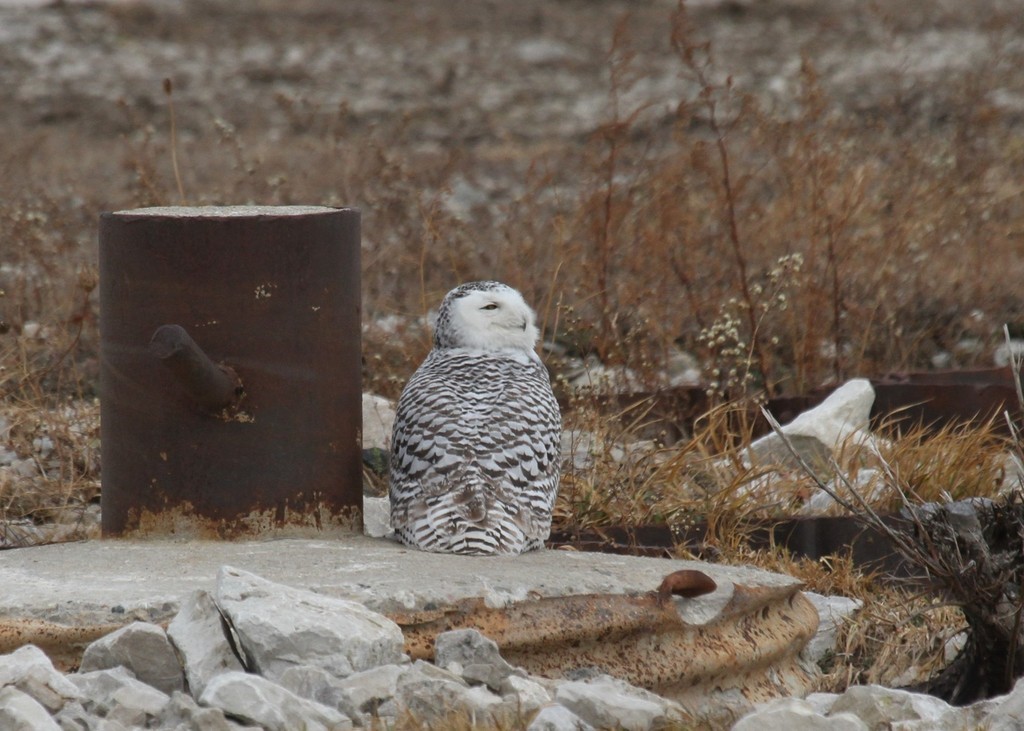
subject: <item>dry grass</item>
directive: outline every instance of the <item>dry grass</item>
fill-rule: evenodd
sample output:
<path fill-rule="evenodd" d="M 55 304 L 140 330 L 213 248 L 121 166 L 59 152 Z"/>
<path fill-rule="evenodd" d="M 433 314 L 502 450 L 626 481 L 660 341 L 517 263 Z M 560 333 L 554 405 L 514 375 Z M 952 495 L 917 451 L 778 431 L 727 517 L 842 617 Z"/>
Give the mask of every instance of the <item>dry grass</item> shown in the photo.
<path fill-rule="evenodd" d="M 609 409 L 601 399 L 568 394 L 567 426 L 587 434 L 588 457 L 565 473 L 556 516 L 563 525 L 709 520 L 711 540 L 724 558 L 795 573 L 813 588 L 863 598 L 869 605 L 847 632 L 829 684 L 894 680 L 909 662 L 932 663 L 953 618 L 870 581 L 839 561 L 829 567 L 744 551 L 738 527 L 747 516 L 797 510 L 816 489 L 806 478 L 743 462 L 751 400 L 898 369 L 927 368 L 940 353 L 955 367 L 985 363 L 1006 322 L 1016 335 L 1024 331 L 1021 300 L 1024 148 L 1019 116 L 992 100 L 1019 92 L 1021 14 L 1005 10 L 979 29 L 988 43 L 986 62 L 945 74 L 937 86 L 892 70 L 867 108 L 833 97 L 811 52 L 804 54 L 795 82 L 773 99 L 734 79 L 706 40 L 721 17 L 651 7 L 605 32 L 606 120 L 582 139 L 472 141 L 477 128 L 430 135 L 451 123 L 446 103 L 370 118 L 344 105 L 326 107 L 316 93 L 277 86 L 262 99 L 275 134 L 171 84 L 148 104 L 131 99 L 98 111 L 104 123 L 36 128 L 12 118 L 0 121 L 5 143 L 0 161 L 0 450 L 14 455 L 0 470 L 0 521 L 49 522 L 59 515 L 82 515 L 98 496 L 96 218 L 99 211 L 157 204 L 312 203 L 359 206 L 363 212 L 364 387 L 393 398 L 429 346 L 426 312 L 455 282 L 488 276 L 509 281 L 537 306 L 545 336 L 573 358 L 591 357 L 632 369 L 649 389 L 665 385 L 664 366 L 677 347 L 698 355 L 715 407 L 681 443 L 651 427 L 651 403 Z M 914 432 L 892 440 L 882 455 L 922 501 L 998 491 L 1006 444 L 985 424 L 929 436 Z M 202 45 L 210 21 L 238 12 L 217 3 L 192 3 L 199 22 L 187 23 L 157 10 L 102 9 L 121 34 L 159 39 L 177 34 Z M 262 2 L 250 12 L 284 32 L 321 37 L 325 5 L 302 1 L 291 15 Z M 679 75 L 670 110 L 640 95 L 651 63 L 673 62 Z M 933 16 L 913 2 L 870 21 L 893 38 Z M 511 184 L 465 211 L 450 205 L 465 180 L 486 190 L 488 176 Z M 936 24 L 976 28 L 970 7 L 943 11 Z M 851 474 L 872 466 L 869 456 L 851 452 L 840 461 Z M 268 85 L 288 76 L 276 60 Z M 883 492 L 879 509 L 895 505 Z"/>

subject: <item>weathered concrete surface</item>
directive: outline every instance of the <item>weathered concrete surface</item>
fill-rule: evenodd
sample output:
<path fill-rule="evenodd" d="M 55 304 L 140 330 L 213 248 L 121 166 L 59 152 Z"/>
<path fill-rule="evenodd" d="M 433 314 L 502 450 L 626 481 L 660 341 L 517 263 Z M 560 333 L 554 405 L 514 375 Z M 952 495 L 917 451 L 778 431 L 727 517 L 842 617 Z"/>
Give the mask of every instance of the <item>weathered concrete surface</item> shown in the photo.
<path fill-rule="evenodd" d="M 409 654 L 431 660 L 436 635 L 458 627 L 475 627 L 496 641 L 508 661 L 546 677 L 562 677 L 568 669 L 592 666 L 681 701 L 688 711 L 704 715 L 706 702 L 721 708 L 725 692 L 744 705 L 777 695 L 806 693 L 810 679 L 798 655 L 817 627 L 817 613 L 793 578 L 756 570 L 683 561 L 563 551 L 543 551 L 512 557 L 474 557 L 424 553 L 384 540 L 353 536 L 338 540 L 287 539 L 239 542 L 109 540 L 28 548 L 0 553 L 0 586 L 13 588 L 0 594 L 0 654 L 30 642 L 42 646 L 59 666 L 74 666 L 74 650 L 60 655 L 62 634 L 79 644 L 83 631 L 141 620 L 160 623 L 170 619 L 195 590 L 213 591 L 218 570 L 227 564 L 285 585 L 359 602 L 392 618 L 402 627 Z M 655 592 L 665 575 L 683 569 L 705 571 L 718 585 L 714 592 L 697 598 L 661 597 Z"/>
<path fill-rule="evenodd" d="M 360 602 L 377 612 L 412 610 L 469 597 L 483 596 L 491 607 L 539 596 L 654 591 L 666 574 L 681 569 L 698 569 L 710 575 L 720 587 L 715 593 L 689 601 L 689 622 L 709 618 L 730 599 L 733 582 L 752 587 L 799 588 L 797 579 L 753 569 L 706 564 L 698 562 L 552 550 L 544 550 L 513 557 L 478 557 L 434 554 L 408 549 L 390 541 L 354 535 L 338 540 L 290 539 L 234 542 L 113 539 L 0 551 L 0 618 L 43 620 L 76 626 L 96 624 L 121 625 L 137 619 L 159 621 L 171 619 L 183 599 L 196 589 L 213 590 L 218 569 L 225 564 L 249 571 L 270 580 Z M 12 644 L 0 635 L 0 653 Z"/>

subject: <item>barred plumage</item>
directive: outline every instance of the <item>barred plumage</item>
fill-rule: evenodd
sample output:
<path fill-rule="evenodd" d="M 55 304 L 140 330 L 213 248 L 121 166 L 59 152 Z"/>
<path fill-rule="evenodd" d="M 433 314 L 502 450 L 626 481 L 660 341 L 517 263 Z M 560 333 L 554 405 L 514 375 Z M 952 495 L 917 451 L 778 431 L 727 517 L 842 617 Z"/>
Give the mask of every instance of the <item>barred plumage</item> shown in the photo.
<path fill-rule="evenodd" d="M 560 415 L 547 372 L 534 349 L 538 338 L 534 313 L 515 289 L 495 281 L 466 283 L 448 293 L 440 306 L 434 334 L 434 347 L 407 384 L 400 398 L 393 433 L 390 475 L 391 520 L 397 536 L 403 543 L 425 550 L 466 554 L 513 554 L 541 547 L 550 532 L 551 513 L 559 482 Z"/>

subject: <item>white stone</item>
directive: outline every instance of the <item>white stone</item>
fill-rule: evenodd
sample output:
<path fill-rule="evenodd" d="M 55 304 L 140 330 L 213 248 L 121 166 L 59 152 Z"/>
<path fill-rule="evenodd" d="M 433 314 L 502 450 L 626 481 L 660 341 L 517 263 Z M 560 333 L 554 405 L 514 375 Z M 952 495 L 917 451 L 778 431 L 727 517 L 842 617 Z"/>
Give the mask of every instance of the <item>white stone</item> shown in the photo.
<path fill-rule="evenodd" d="M 299 665 L 317 666 L 340 678 L 358 671 L 403 660 L 404 638 L 397 624 L 355 602 L 327 596 L 270 582 L 248 572 L 225 566 L 218 573 L 215 601 L 230 623 L 254 671 L 271 680 L 277 680 L 287 668 Z"/>
<path fill-rule="evenodd" d="M 321 668 L 310 666 L 294 666 L 284 671 L 279 682 L 282 687 L 303 698 L 317 702 L 342 712 L 357 725 L 366 725 L 367 720 L 340 686 L 338 679 Z"/>
<path fill-rule="evenodd" d="M 819 623 L 817 632 L 801 653 L 804 658 L 818 665 L 835 651 L 838 630 L 840 626 L 862 608 L 863 602 L 856 599 L 839 596 L 825 596 L 812 592 L 805 591 L 804 595 L 812 602 L 819 614 Z"/>
<path fill-rule="evenodd" d="M 435 663 L 439 666 L 451 670 L 470 683 L 481 683 L 496 691 L 500 689 L 502 681 L 514 672 L 514 668 L 503 659 L 495 642 L 474 629 L 458 629 L 439 634 L 435 639 Z M 458 664 L 459 670 L 453 670 L 452 664 Z"/>
<path fill-rule="evenodd" d="M 935 722 L 952 708 L 940 699 L 929 695 L 912 693 L 906 691 L 891 689 L 876 685 L 863 686 L 852 686 L 837 698 L 832 706 L 830 718 L 839 713 L 851 713 L 861 719 L 871 728 L 878 728 L 896 721 L 914 721 Z"/>
<path fill-rule="evenodd" d="M 132 671 L 137 679 L 150 685 L 168 695 L 184 689 L 184 675 L 181 665 L 165 631 L 159 626 L 143 622 L 134 622 L 91 643 L 84 652 L 80 668 L 83 673 L 95 670 L 109 669 L 122 666 Z"/>
<path fill-rule="evenodd" d="M 697 358 L 688 352 L 677 349 L 673 349 L 668 358 L 665 368 L 669 386 L 674 388 L 687 387 L 699 387 L 704 384 L 703 375 Z"/>
<path fill-rule="evenodd" d="M 362 398 L 362 449 L 381 449 L 386 451 L 390 450 L 393 424 L 396 416 L 395 405 L 391 400 L 371 393 L 363 393 Z"/>
<path fill-rule="evenodd" d="M 390 522 L 390 501 L 388 497 L 375 497 L 363 495 L 363 529 L 364 535 L 375 538 L 386 538 L 394 533 Z"/>
<path fill-rule="evenodd" d="M 130 728 L 146 726 L 148 720 L 159 715 L 169 702 L 169 696 L 145 683 L 133 682 L 124 685 L 116 689 L 110 696 L 110 708 L 106 717 L 111 720 L 115 720 Z"/>
<path fill-rule="evenodd" d="M 828 715 L 835 701 L 840 695 L 836 693 L 817 692 L 808 694 L 803 700 L 809 704 L 814 711 L 823 715 Z"/>
<path fill-rule="evenodd" d="M 551 702 L 551 696 L 544 686 L 533 680 L 516 675 L 510 675 L 502 680 L 499 691 L 505 701 L 510 703 L 520 714 L 525 716 L 533 713 Z"/>
<path fill-rule="evenodd" d="M 521 40 L 513 50 L 516 57 L 524 63 L 542 65 L 560 63 L 572 59 L 576 54 L 573 48 L 564 42 L 543 37 Z"/>
<path fill-rule="evenodd" d="M 1009 342 L 1003 342 L 996 348 L 993 354 L 993 361 L 996 366 L 1001 367 L 1005 367 L 1011 365 L 1014 359 L 1019 359 L 1024 358 L 1024 340 L 1018 339 L 1010 339 Z"/>
<path fill-rule="evenodd" d="M 809 450 L 808 461 L 813 463 L 819 451 L 829 453 L 845 444 L 863 444 L 870 441 L 869 422 L 870 412 L 875 396 L 873 388 L 867 379 L 852 379 L 837 389 L 816 407 L 801 414 L 789 423 L 781 427 L 782 432 L 795 443 L 806 445 L 797 451 Z M 789 452 L 777 434 L 769 433 L 751 444 L 750 451 L 764 462 L 766 458 L 786 459 Z"/>
<path fill-rule="evenodd" d="M 13 686 L 30 696 L 52 713 L 57 713 L 68 701 L 79 700 L 83 697 L 77 687 L 54 668 L 49 658 L 44 652 L 34 645 L 26 645 L 11 653 L 0 657 L 0 686 Z"/>
<path fill-rule="evenodd" d="M 1024 678 L 1019 678 L 1009 694 L 989 701 L 994 706 L 985 720 L 987 730 L 992 731 L 1014 731 L 1024 728 Z"/>
<path fill-rule="evenodd" d="M 567 708 L 560 705 L 548 705 L 540 710 L 527 727 L 525 731 L 593 731 L 594 727 Z"/>
<path fill-rule="evenodd" d="M 177 691 L 155 719 L 156 728 L 195 731 L 237 731 L 240 727 L 233 722 L 228 721 L 222 709 L 200 707 L 196 701 L 189 695 Z"/>
<path fill-rule="evenodd" d="M 148 715 L 157 715 L 169 701 L 169 696 L 145 683 L 141 686 L 134 684 L 127 684 L 114 691 L 111 697 L 115 704 L 125 707 L 139 710 Z"/>
<path fill-rule="evenodd" d="M 226 714 L 263 727 L 271 731 L 286 731 L 299 728 L 309 731 L 344 729 L 352 728 L 351 721 L 340 712 L 314 701 L 302 698 L 266 678 L 242 672 L 226 672 L 211 679 L 200 698 L 200 704 L 221 709 Z"/>
<path fill-rule="evenodd" d="M 588 358 L 582 365 L 580 371 L 569 380 L 569 386 L 573 389 L 579 391 L 593 390 L 603 394 L 626 394 L 641 393 L 649 390 L 644 384 L 639 374 L 634 370 L 624 367 L 610 367 L 602 364 L 594 358 Z"/>
<path fill-rule="evenodd" d="M 502 699 L 481 686 L 470 688 L 461 683 L 440 678 L 424 676 L 416 670 L 400 676 L 395 698 L 398 708 L 407 713 L 422 726 L 431 727 L 443 722 L 452 722 L 453 717 L 462 717 L 472 725 L 493 725 L 503 710 Z"/>
<path fill-rule="evenodd" d="M 122 666 L 113 669 L 94 671 L 84 673 L 80 672 L 69 674 L 66 678 L 75 685 L 80 692 L 87 710 L 97 709 L 105 714 L 108 707 L 108 699 L 117 689 L 130 682 L 138 683 L 132 672 Z"/>
<path fill-rule="evenodd" d="M 837 478 L 832 481 L 832 488 L 839 496 L 854 501 L 845 482 L 850 482 L 855 491 L 869 503 L 880 499 L 888 488 L 883 474 L 879 469 L 862 467 L 858 469 L 855 476 L 846 475 L 846 481 Z M 838 503 L 829 493 L 819 489 L 813 493 L 808 501 L 804 504 L 799 512 L 803 514 L 818 515 L 826 513 Z"/>
<path fill-rule="evenodd" d="M 32 697 L 13 686 L 0 687 L 0 728 L 4 731 L 61 731 L 60 727 L 51 717 L 45 708 Z"/>
<path fill-rule="evenodd" d="M 585 681 L 566 681 L 558 683 L 554 700 L 569 709 L 589 723 L 599 728 L 647 729 L 660 725 L 664 725 L 682 718 L 681 709 L 672 702 L 621 680 L 605 675 L 601 675 Z"/>
<path fill-rule="evenodd" d="M 114 714 L 114 720 L 129 719 L 128 725 L 140 725 L 149 716 L 157 715 L 169 700 L 169 696 L 147 684 L 135 679 L 131 672 L 122 666 L 115 668 L 72 674 L 67 678 L 78 687 L 84 697 L 83 706 L 89 712 L 105 717 Z"/>
<path fill-rule="evenodd" d="M 374 714 L 381 705 L 393 698 L 397 691 L 397 679 L 409 669 L 409 665 L 387 664 L 353 674 L 337 682 L 337 687 L 346 697 L 354 709 L 363 714 Z"/>
<path fill-rule="evenodd" d="M 87 712 L 81 703 L 77 701 L 72 701 L 65 704 L 63 708 L 53 716 L 53 720 L 65 731 L 91 731 L 95 726 L 97 721 L 97 717 Z"/>
<path fill-rule="evenodd" d="M 962 631 L 951 637 L 946 640 L 943 647 L 943 656 L 944 662 L 947 666 L 954 661 L 966 645 L 968 640 L 969 635 L 966 631 Z"/>
<path fill-rule="evenodd" d="M 811 704 L 799 699 L 784 698 L 769 703 L 743 717 L 732 727 L 732 731 L 869 731 L 869 726 L 853 714 L 845 713 L 832 714 L 827 717 L 815 711 Z"/>
<path fill-rule="evenodd" d="M 206 591 L 195 591 L 183 601 L 177 614 L 167 628 L 168 638 L 181 655 L 190 692 L 196 697 L 200 697 L 208 681 L 220 673 L 231 671 L 240 671 L 244 669 L 231 647 L 224 629 L 222 617 L 212 597 Z"/>

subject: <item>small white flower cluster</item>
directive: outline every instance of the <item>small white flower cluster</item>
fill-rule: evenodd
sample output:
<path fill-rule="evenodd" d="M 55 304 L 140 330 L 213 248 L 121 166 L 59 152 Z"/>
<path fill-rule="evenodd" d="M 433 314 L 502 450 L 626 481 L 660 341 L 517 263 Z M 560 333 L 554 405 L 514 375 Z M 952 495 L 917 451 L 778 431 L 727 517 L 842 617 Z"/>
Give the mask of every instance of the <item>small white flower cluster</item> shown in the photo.
<path fill-rule="evenodd" d="M 725 398 L 738 388 L 745 388 L 754 380 L 750 368 L 749 347 L 742 333 L 742 323 L 736 313 L 740 306 L 738 299 L 731 298 L 720 309 L 718 318 L 699 334 L 698 341 L 711 352 L 713 364 L 709 372 L 708 389 L 709 397 Z"/>
<path fill-rule="evenodd" d="M 782 256 L 764 273 L 763 280 L 752 284 L 749 290 L 752 302 L 734 297 L 729 299 L 720 307 L 717 319 L 700 333 L 697 341 L 710 351 L 712 366 L 709 370 L 708 395 L 712 398 L 727 398 L 746 391 L 755 381 L 753 344 L 747 341 L 751 334 L 743 332 L 745 319 L 739 316 L 750 308 L 755 308 L 758 326 L 769 313 L 783 311 L 788 307 L 788 290 L 803 267 L 804 259 L 802 254 L 796 252 Z M 772 346 L 778 345 L 778 337 L 769 339 Z"/>

